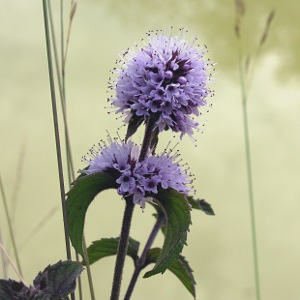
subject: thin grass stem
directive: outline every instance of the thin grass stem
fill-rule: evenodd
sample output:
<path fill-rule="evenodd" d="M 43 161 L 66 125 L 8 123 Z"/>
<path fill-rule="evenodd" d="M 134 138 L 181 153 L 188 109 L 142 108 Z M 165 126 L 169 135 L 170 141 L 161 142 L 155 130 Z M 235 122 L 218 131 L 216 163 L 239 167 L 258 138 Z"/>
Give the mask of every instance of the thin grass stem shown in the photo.
<path fill-rule="evenodd" d="M 65 63 L 64 59 L 63 54 L 64 45 L 62 45 L 62 61 L 60 69 L 59 63 L 55 32 L 51 6 L 49 1 L 48 3 L 48 7 L 51 30 L 52 43 L 54 54 L 55 64 L 56 68 L 57 80 L 59 88 L 61 104 L 63 117 L 66 148 L 66 155 L 68 178 L 69 186 L 73 182 L 75 178 L 75 174 L 70 142 L 68 126 L 67 117 L 66 107 L 65 88 Z M 88 279 L 91 297 L 92 300 L 95 300 L 95 296 L 94 291 L 92 279 L 90 266 L 91 265 L 87 264 Z M 82 300 L 82 290 L 81 277 L 78 278 L 78 283 L 79 299 Z M 61 34 L 63 35 L 64 30 L 63 29 L 63 19 L 61 19 Z M 63 6 L 61 3 L 61 18 L 63 18 Z M 76 260 L 79 261 L 79 257 L 80 256 L 76 255 Z M 86 247 L 85 241 L 83 242 L 84 248 Z M 62 36 L 62 44 L 64 43 Z M 85 259 L 88 261 L 88 258 Z"/>
<path fill-rule="evenodd" d="M 249 130 L 248 114 L 247 103 L 247 92 L 245 80 L 245 74 L 242 61 L 242 52 L 240 47 L 239 54 L 239 68 L 240 80 L 242 99 L 243 123 L 245 143 L 245 147 L 246 163 L 247 173 L 248 193 L 250 210 L 251 228 L 252 246 L 254 270 L 255 284 L 256 296 L 256 300 L 260 300 L 261 298 L 260 284 L 259 271 L 259 266 L 257 240 L 256 228 L 255 211 L 254 199 L 253 184 L 252 168 L 251 157 L 251 152 Z"/>
<path fill-rule="evenodd" d="M 26 146 L 24 142 L 20 150 L 19 157 L 16 170 L 16 176 L 13 188 L 13 193 L 11 199 L 11 218 L 12 224 L 14 224 L 16 208 L 17 206 L 18 198 L 22 181 L 23 177 L 24 163 L 25 159 L 24 161 Z"/>
<path fill-rule="evenodd" d="M 22 271 L 19 257 L 17 248 L 12 224 L 11 219 L 8 208 L 7 201 L 5 193 L 1 175 L 0 176 L 0 186 L 3 203 L 8 224 L 9 232 L 12 244 L 15 257 L 17 266 L 18 269 L 20 274 L 22 274 Z"/>
<path fill-rule="evenodd" d="M 26 284 L 21 274 L 18 269 L 18 267 L 14 264 L 13 260 L 12 260 L 7 252 L 3 246 L 1 242 L 0 245 L 0 249 L 3 254 L 4 252 L 4 254 L 6 258 L 9 262 L 19 279 L 25 286 Z"/>
<path fill-rule="evenodd" d="M 66 211 L 65 196 L 64 178 L 63 171 L 62 162 L 60 141 L 58 121 L 56 102 L 55 88 L 54 83 L 53 69 L 52 60 L 51 47 L 48 16 L 47 5 L 47 0 L 43 0 L 43 10 L 44 16 L 45 34 L 46 40 L 47 56 L 49 76 L 50 89 L 51 95 L 51 99 L 53 118 L 53 122 L 55 135 L 55 139 L 57 158 L 59 177 L 61 201 L 63 216 L 64 227 L 66 250 L 68 259 L 71 260 L 71 252 L 69 236 Z"/>
<path fill-rule="evenodd" d="M 65 66 L 67 58 L 68 51 L 70 38 L 71 31 L 73 19 L 74 16 L 77 8 L 77 2 L 71 1 L 71 9 L 69 17 L 69 24 L 67 34 L 67 38 L 66 45 L 65 49 L 64 56 L 62 64 L 63 65 L 63 69 L 65 69 Z"/>
<path fill-rule="evenodd" d="M 59 178 L 61 199 L 62 212 L 63 216 L 64 229 L 66 250 L 67 254 L 67 257 L 70 261 L 72 258 L 71 253 L 71 249 L 69 235 L 65 198 L 65 194 L 64 179 L 62 161 L 60 141 L 58 121 L 55 90 L 53 70 L 52 60 L 51 47 L 48 15 L 47 6 L 47 0 L 43 0 L 43 8 L 44 18 L 45 34 L 46 42 L 47 56 L 49 76 L 50 89 L 51 95 L 51 99 L 53 118 L 53 122 L 55 135 L 55 139 L 57 158 Z M 75 294 L 71 292 L 71 299 L 75 300 Z"/>
<path fill-rule="evenodd" d="M 60 72 L 61 69 L 59 65 L 58 53 L 57 48 L 56 41 L 55 32 L 52 15 L 52 11 L 51 6 L 49 1 L 48 3 L 49 17 L 51 29 L 52 45 L 53 45 L 54 57 L 56 69 L 57 79 L 60 95 L 62 109 L 64 125 L 64 129 L 66 144 L 66 152 L 68 157 L 69 155 L 69 159 L 67 156 L 68 172 L 68 176 L 69 182 L 72 182 L 74 179 L 71 174 L 74 169 L 72 156 L 70 142 L 70 141 L 67 118 L 66 108 L 65 89 L 63 79 L 61 78 L 66 76 L 60 76 Z M 62 69 L 62 72 L 64 75 L 64 71 Z"/>
<path fill-rule="evenodd" d="M 5 255 L 4 252 L 1 251 L 1 257 L 3 269 L 3 274 L 2 274 L 4 279 L 7 279 L 8 278 L 7 265 L 7 260 Z M 2 234 L 1 227 L 0 225 L 0 244 L 3 244 Z"/>
<path fill-rule="evenodd" d="M 23 249 L 23 247 L 27 247 L 26 246 L 36 234 L 38 234 L 55 214 L 59 208 L 56 204 L 53 208 L 48 211 L 45 215 L 41 217 L 41 221 L 37 223 L 35 227 L 29 232 L 27 236 L 24 237 L 21 243 L 19 243 L 19 249 Z"/>
<path fill-rule="evenodd" d="M 87 249 L 85 237 L 83 234 L 83 244 L 84 258 L 87 271 L 89 286 L 91 298 L 91 300 L 95 300 L 96 299 L 94 290 L 92 276 L 89 260 Z"/>

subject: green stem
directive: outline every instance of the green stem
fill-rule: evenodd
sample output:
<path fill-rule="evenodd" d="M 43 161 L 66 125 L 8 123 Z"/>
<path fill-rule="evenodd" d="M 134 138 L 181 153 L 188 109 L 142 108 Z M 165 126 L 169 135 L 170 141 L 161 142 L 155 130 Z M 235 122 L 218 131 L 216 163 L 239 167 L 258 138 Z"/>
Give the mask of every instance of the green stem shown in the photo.
<path fill-rule="evenodd" d="M 252 246 L 253 257 L 254 269 L 255 282 L 256 294 L 256 300 L 261 300 L 260 293 L 259 267 L 257 244 L 256 223 L 255 219 L 255 215 L 254 196 L 253 189 L 252 170 L 250 141 L 249 130 L 248 114 L 247 105 L 247 93 L 245 83 L 244 72 L 242 64 L 242 58 L 241 51 L 240 49 L 239 62 L 240 81 L 241 87 L 242 99 L 243 119 L 245 143 L 246 161 L 247 171 L 248 191 L 250 211 L 251 226 Z"/>
<path fill-rule="evenodd" d="M 65 62 L 61 61 L 61 68 L 59 66 L 58 52 L 57 49 L 56 40 L 51 7 L 50 2 L 48 2 L 49 17 L 50 21 L 52 41 L 53 48 L 56 68 L 57 79 L 60 95 L 61 104 L 63 116 L 66 148 L 66 155 L 67 167 L 68 181 L 70 185 L 75 179 L 75 174 L 70 142 L 69 132 L 68 127 L 66 106 L 65 89 Z M 94 291 L 92 279 L 90 266 L 87 262 L 87 269 L 88 279 L 91 297 L 92 300 L 95 300 L 95 296 Z M 62 60 L 64 59 L 63 55 L 64 47 L 64 42 L 63 37 L 64 33 L 63 26 L 63 5 L 61 0 L 61 55 Z M 78 278 L 78 283 L 79 299 L 83 300 L 82 291 L 81 277 Z M 84 238 L 83 239 L 84 250 L 86 253 L 86 244 Z M 76 260 L 79 261 L 79 257 L 76 253 Z M 60 76 L 60 69 L 62 74 Z"/>
<path fill-rule="evenodd" d="M 22 276 L 21 266 L 19 257 L 16 244 L 12 225 L 7 203 L 6 196 L 5 194 L 1 176 L 0 174 L 0 183 L 1 193 L 3 201 L 5 212 L 6 217 L 7 219 L 10 236 L 13 248 L 17 266 L 19 272 Z"/>
<path fill-rule="evenodd" d="M 71 260 L 71 250 L 69 236 L 67 220 L 66 208 L 65 201 L 65 195 L 64 180 L 62 164 L 61 151 L 59 131 L 58 124 L 58 120 L 56 102 L 55 88 L 54 81 L 52 60 L 51 49 L 50 37 L 48 17 L 47 6 L 47 0 L 43 0 L 44 23 L 45 27 L 45 31 L 47 54 L 48 68 L 49 74 L 49 78 L 51 97 L 52 108 L 53 116 L 53 120 L 55 136 L 56 148 L 59 177 L 61 201 L 63 216 L 64 227 L 66 250 L 68 259 Z"/>

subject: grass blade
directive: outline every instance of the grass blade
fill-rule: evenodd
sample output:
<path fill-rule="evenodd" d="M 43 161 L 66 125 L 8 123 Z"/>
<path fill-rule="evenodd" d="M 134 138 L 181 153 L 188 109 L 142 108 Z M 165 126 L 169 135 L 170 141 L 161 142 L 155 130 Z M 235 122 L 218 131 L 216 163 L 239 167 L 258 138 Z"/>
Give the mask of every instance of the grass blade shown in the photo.
<path fill-rule="evenodd" d="M 65 195 L 64 178 L 62 165 L 61 150 L 59 132 L 57 111 L 56 104 L 56 99 L 54 82 L 53 71 L 52 59 L 50 37 L 49 26 L 47 6 L 47 1 L 43 0 L 44 23 L 45 27 L 45 31 L 47 54 L 48 67 L 49 75 L 49 79 L 51 95 L 52 110 L 53 116 L 53 120 L 55 135 L 56 148 L 60 187 L 61 199 L 64 227 L 67 258 L 71 261 L 71 252 L 67 220 L 66 214 Z"/>
<path fill-rule="evenodd" d="M 14 235 L 13 230 L 11 219 L 8 208 L 7 203 L 6 195 L 5 194 L 1 176 L 0 174 L 0 186 L 3 203 L 4 204 L 5 214 L 7 219 L 9 230 L 9 232 L 12 244 L 15 257 L 17 266 L 18 269 L 20 274 L 22 274 L 21 266 L 18 253 Z"/>
<path fill-rule="evenodd" d="M 25 285 L 26 285 L 22 276 L 18 269 L 18 267 L 16 267 L 12 260 L 3 246 L 1 242 L 0 244 L 0 248 L 1 252 L 5 255 L 6 259 L 7 259 L 17 275 L 20 281 Z"/>

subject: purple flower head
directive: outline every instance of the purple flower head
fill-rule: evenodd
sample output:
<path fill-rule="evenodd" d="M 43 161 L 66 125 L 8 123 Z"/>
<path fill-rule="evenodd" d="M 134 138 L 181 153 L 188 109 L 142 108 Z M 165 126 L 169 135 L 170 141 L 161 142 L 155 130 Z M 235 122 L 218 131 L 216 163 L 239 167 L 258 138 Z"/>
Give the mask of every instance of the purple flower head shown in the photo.
<path fill-rule="evenodd" d="M 115 179 L 118 186 L 117 192 L 124 197 L 132 196 L 135 204 L 139 204 L 143 209 L 145 206 L 145 202 L 150 199 L 154 195 L 158 193 L 159 188 L 165 189 L 172 188 L 181 193 L 187 194 L 191 191 L 188 186 L 192 181 L 190 175 L 184 170 L 182 170 L 181 166 L 176 160 L 178 156 L 165 152 L 158 156 L 149 156 L 144 160 L 138 163 L 138 156 L 141 148 L 129 140 L 127 143 L 121 143 L 114 140 L 108 145 L 102 142 L 92 148 L 89 153 L 89 157 L 84 157 L 84 161 L 89 164 L 88 169 L 80 171 L 88 175 L 101 172 L 110 173 Z"/>
<path fill-rule="evenodd" d="M 128 123 L 134 116 L 134 120 L 142 120 L 146 121 L 149 116 L 154 115 L 156 118 L 156 123 L 160 131 L 170 129 L 176 132 L 181 132 L 181 138 L 185 133 L 192 135 L 194 129 L 198 128 L 198 123 L 192 118 L 199 115 L 199 108 L 206 105 L 206 99 L 213 93 L 207 86 L 211 79 L 207 72 L 212 65 L 202 58 L 206 52 L 198 46 L 193 46 L 197 39 L 192 43 L 188 43 L 182 36 L 165 36 L 161 31 L 154 34 L 149 34 L 149 41 L 144 47 L 126 51 L 123 55 L 123 60 L 118 62 L 121 68 L 115 68 L 116 77 L 115 82 L 110 82 L 110 87 L 114 94 L 110 99 L 113 106 L 117 107 L 116 113 L 120 112 L 127 116 L 123 122 Z"/>

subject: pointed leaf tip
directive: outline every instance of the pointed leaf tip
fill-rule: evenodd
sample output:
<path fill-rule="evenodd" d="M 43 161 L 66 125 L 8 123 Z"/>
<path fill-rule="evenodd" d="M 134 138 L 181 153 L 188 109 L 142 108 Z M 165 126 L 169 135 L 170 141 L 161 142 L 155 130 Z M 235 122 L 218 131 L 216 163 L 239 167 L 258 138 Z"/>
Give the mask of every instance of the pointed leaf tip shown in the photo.
<path fill-rule="evenodd" d="M 125 142 L 133 135 L 134 135 L 137 130 L 142 123 L 143 122 L 143 118 L 134 114 L 133 114 L 129 121 L 127 129 L 126 137 L 125 138 Z"/>
<path fill-rule="evenodd" d="M 210 215 L 215 215 L 214 211 L 210 204 L 203 199 L 195 199 L 191 196 L 188 196 L 187 198 L 193 209 L 197 209 L 203 211 L 205 214 Z"/>
<path fill-rule="evenodd" d="M 165 272 L 165 271 L 180 254 L 186 241 L 187 237 L 187 233 L 191 220 L 190 210 L 190 206 L 186 198 L 186 196 L 172 189 L 164 190 L 160 189 L 157 195 L 154 196 L 163 211 L 166 219 L 166 223 L 164 231 L 165 235 L 165 239 L 162 250 L 159 257 L 156 262 L 156 264 L 152 270 L 148 272 L 143 276 L 146 278 L 152 276 L 156 274 Z"/>
<path fill-rule="evenodd" d="M 168 268 L 168 270 L 172 272 L 181 282 L 193 296 L 195 300 L 196 294 L 195 287 L 196 283 L 193 275 L 193 271 L 189 265 L 189 264 L 182 255 L 179 255 Z M 146 260 L 145 266 L 151 263 L 156 263 L 161 253 L 161 249 L 159 248 L 148 249 Z"/>
<path fill-rule="evenodd" d="M 45 294 L 50 295 L 54 298 L 64 297 L 71 293 L 75 290 L 76 280 L 83 270 L 82 265 L 78 262 L 68 261 L 60 261 L 53 265 L 46 267 L 44 271 L 39 273 L 36 277 L 33 282 L 35 288 Z"/>
<path fill-rule="evenodd" d="M 23 300 L 27 299 L 34 300 L 69 300 L 68 295 L 75 290 L 77 276 L 78 277 L 83 269 L 82 265 L 78 262 L 66 261 L 59 261 L 57 264 L 47 266 L 44 271 L 39 273 L 33 281 L 33 286 L 28 287 L 21 282 L 17 282 L 13 280 L 0 280 L 0 300 Z"/>

